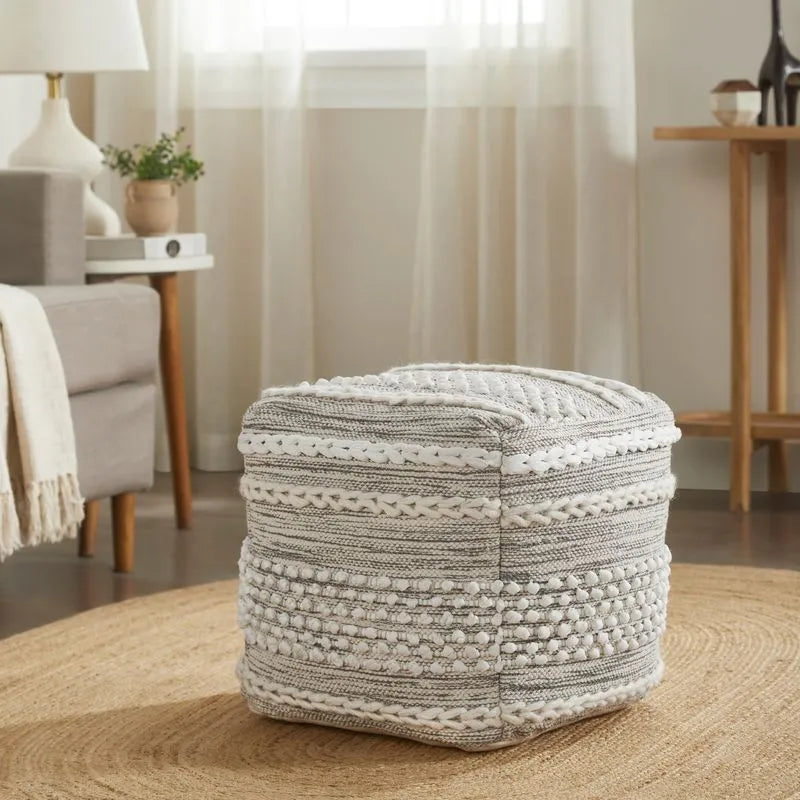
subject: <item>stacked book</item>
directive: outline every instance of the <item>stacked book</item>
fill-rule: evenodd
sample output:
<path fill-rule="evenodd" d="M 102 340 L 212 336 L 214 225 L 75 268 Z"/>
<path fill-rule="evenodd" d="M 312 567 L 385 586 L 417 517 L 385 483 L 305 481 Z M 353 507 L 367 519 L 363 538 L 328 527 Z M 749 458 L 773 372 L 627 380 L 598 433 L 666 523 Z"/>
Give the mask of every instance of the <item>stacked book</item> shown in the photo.
<path fill-rule="evenodd" d="M 184 258 L 206 255 L 206 235 L 202 233 L 180 233 L 160 236 L 141 237 L 126 235 L 114 237 L 94 236 L 86 236 L 86 257 L 88 261 L 106 261 L 122 259 Z"/>

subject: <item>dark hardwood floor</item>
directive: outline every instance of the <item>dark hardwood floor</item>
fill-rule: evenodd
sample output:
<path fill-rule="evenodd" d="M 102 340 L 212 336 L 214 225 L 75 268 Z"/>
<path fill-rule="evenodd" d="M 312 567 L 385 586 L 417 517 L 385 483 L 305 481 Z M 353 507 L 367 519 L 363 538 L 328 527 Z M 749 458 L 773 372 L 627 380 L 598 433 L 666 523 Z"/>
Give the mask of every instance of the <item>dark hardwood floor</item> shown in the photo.
<path fill-rule="evenodd" d="M 195 521 L 192 531 L 177 531 L 174 524 L 169 475 L 159 474 L 154 490 L 138 498 L 137 520 L 136 569 L 132 575 L 115 575 L 111 569 L 110 515 L 107 502 L 103 506 L 95 558 L 78 559 L 74 541 L 22 550 L 0 565 L 0 638 L 100 605 L 171 588 L 235 577 L 240 544 L 245 532 L 244 506 L 237 493 L 237 473 L 194 473 L 193 480 L 195 495 Z M 777 497 L 757 495 L 751 515 L 738 517 L 727 510 L 727 493 L 681 490 L 673 503 L 667 539 L 675 561 L 748 565 L 800 570 L 800 494 Z"/>

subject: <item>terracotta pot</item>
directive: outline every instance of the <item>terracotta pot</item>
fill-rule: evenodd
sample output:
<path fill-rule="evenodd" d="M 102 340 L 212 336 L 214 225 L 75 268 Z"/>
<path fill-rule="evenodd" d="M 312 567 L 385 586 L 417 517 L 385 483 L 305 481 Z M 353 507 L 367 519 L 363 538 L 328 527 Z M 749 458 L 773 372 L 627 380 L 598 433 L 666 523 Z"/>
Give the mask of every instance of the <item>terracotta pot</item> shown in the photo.
<path fill-rule="evenodd" d="M 125 217 L 132 230 L 139 236 L 162 235 L 173 231 L 176 227 L 179 209 L 175 186 L 172 182 L 164 180 L 133 180 L 126 188 Z"/>

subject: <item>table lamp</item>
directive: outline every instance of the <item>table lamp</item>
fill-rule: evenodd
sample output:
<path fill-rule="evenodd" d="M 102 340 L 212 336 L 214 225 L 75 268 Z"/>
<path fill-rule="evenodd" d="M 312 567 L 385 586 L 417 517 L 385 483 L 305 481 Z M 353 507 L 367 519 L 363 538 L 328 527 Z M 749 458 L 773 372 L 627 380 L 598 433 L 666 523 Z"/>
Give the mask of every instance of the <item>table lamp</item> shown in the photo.
<path fill-rule="evenodd" d="M 63 73 L 88 73 L 129 70 L 147 70 L 148 64 L 136 0 L 0 0 L 0 73 L 43 73 L 47 80 L 48 95 L 42 105 L 42 115 L 34 131 L 9 157 L 9 166 L 63 169 L 77 172 L 84 181 L 84 216 L 87 235 L 120 235 L 120 221 L 113 209 L 93 193 L 91 183 L 102 169 L 102 155 L 97 145 L 81 133 L 72 120 L 68 101 L 62 92 Z"/>

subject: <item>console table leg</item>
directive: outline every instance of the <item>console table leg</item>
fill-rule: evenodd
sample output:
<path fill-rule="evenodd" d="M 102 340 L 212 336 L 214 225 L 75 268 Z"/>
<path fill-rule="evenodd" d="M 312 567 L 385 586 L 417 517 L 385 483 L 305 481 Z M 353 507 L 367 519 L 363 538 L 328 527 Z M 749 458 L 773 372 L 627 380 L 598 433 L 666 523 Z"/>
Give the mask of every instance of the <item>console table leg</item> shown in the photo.
<path fill-rule="evenodd" d="M 732 510 L 747 512 L 750 506 L 752 440 L 751 435 L 751 364 L 750 341 L 750 257 L 751 251 L 750 232 L 750 146 L 747 142 L 733 140 L 730 144 L 731 308 L 731 484 L 730 505 Z"/>
<path fill-rule="evenodd" d="M 772 412 L 787 412 L 787 312 L 786 289 L 787 209 L 787 146 L 785 142 L 777 142 L 768 150 L 768 183 L 767 187 L 768 243 L 768 409 Z M 788 459 L 787 444 L 784 440 L 769 443 L 769 492 L 788 492 Z"/>

